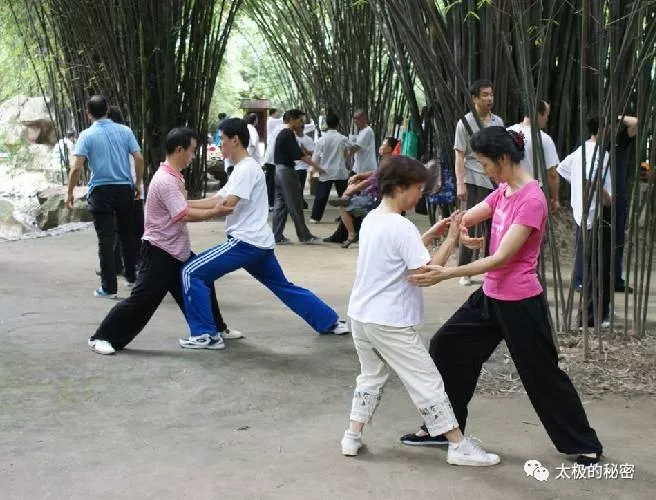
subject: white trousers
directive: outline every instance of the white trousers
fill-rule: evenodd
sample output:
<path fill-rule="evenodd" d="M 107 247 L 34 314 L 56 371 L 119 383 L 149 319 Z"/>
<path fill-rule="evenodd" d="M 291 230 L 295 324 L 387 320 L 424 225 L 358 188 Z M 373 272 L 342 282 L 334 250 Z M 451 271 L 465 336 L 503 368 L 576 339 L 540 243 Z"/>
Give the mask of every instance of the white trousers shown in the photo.
<path fill-rule="evenodd" d="M 401 328 L 361 322 L 351 319 L 352 336 L 361 366 L 353 398 L 350 419 L 357 422 L 366 423 L 370 421 L 380 400 L 382 389 L 388 379 L 389 373 L 388 367 L 395 371 L 401 380 L 424 420 L 427 430 L 431 436 L 439 435 L 458 427 L 449 399 L 445 392 L 442 378 L 414 327 Z"/>

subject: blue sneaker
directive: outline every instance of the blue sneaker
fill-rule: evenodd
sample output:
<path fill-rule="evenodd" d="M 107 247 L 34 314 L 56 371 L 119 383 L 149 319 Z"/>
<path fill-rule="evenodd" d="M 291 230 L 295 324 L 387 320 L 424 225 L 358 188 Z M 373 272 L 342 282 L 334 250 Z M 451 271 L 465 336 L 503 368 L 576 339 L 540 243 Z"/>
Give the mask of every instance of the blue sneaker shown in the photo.
<path fill-rule="evenodd" d="M 109 293 L 105 291 L 102 287 L 100 287 L 94 291 L 94 296 L 99 298 L 103 298 L 116 299 L 117 297 L 117 293 Z"/>
<path fill-rule="evenodd" d="M 182 348 L 195 349 L 208 349 L 219 350 L 225 348 L 225 344 L 223 339 L 220 334 L 217 333 L 216 335 L 204 334 L 196 336 L 191 336 L 186 339 L 180 339 L 179 343 Z"/>

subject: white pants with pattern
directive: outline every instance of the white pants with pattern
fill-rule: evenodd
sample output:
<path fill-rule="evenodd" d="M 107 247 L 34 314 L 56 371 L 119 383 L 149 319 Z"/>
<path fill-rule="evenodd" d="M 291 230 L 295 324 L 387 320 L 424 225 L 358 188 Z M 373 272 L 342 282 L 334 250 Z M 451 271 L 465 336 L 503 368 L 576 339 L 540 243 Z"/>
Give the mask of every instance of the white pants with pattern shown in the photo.
<path fill-rule="evenodd" d="M 388 379 L 389 373 L 388 367 L 395 371 L 403 383 L 409 395 L 419 411 L 431 436 L 439 435 L 458 427 L 449 399 L 445 392 L 442 378 L 414 327 L 401 328 L 361 322 L 351 319 L 352 335 L 361 366 L 361 372 L 357 379 L 357 383 L 353 398 L 350 419 L 357 422 L 366 423 L 370 421 L 380 400 L 382 389 Z"/>

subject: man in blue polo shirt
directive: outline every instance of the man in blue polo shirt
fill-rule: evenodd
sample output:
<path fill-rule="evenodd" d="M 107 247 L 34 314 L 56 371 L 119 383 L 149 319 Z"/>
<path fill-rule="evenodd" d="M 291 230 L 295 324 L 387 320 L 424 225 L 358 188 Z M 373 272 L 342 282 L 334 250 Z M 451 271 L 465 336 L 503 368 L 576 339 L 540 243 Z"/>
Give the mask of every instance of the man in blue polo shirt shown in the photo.
<path fill-rule="evenodd" d="M 73 204 L 73 192 L 87 159 L 90 176 L 88 184 L 88 205 L 93 217 L 98 240 L 101 277 L 101 285 L 94 293 L 95 297 L 117 298 L 117 279 L 114 255 L 114 239 L 115 229 L 119 236 L 124 258 L 124 275 L 129 286 L 136 281 L 135 269 L 136 253 L 133 228 L 134 222 L 133 215 L 135 195 L 140 196 L 135 191 L 129 159 L 130 154 L 135 159 L 136 185 L 141 185 L 143 178 L 144 161 L 134 133 L 126 126 L 118 124 L 107 118 L 108 104 L 104 96 L 94 95 L 86 103 L 88 118 L 93 124 L 81 133 L 75 148 L 75 161 L 70 172 L 66 205 L 71 208 Z"/>

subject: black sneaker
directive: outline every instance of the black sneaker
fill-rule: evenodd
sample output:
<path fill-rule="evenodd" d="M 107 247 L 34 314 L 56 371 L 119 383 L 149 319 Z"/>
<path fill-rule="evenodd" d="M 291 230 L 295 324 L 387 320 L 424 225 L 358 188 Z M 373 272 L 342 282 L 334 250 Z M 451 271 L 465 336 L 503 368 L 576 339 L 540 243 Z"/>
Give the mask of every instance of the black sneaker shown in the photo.
<path fill-rule="evenodd" d="M 625 293 L 632 294 L 633 292 L 633 288 L 631 287 L 626 287 L 624 283 L 620 283 L 622 284 L 616 284 L 614 290 L 615 288 L 615 292 L 620 293 Z"/>
<path fill-rule="evenodd" d="M 581 465 L 585 467 L 598 464 L 600 460 L 602 454 L 598 453 L 594 457 L 590 457 L 582 454 L 577 456 L 576 460 L 575 458 L 575 463 Z"/>
<path fill-rule="evenodd" d="M 428 434 L 422 436 L 418 436 L 414 433 L 410 433 L 401 437 L 400 440 L 403 444 L 413 446 L 431 446 L 448 445 L 448 440 L 444 435 L 440 435 L 433 437 Z M 422 425 L 421 428 L 424 432 L 427 432 L 425 425 Z"/>

